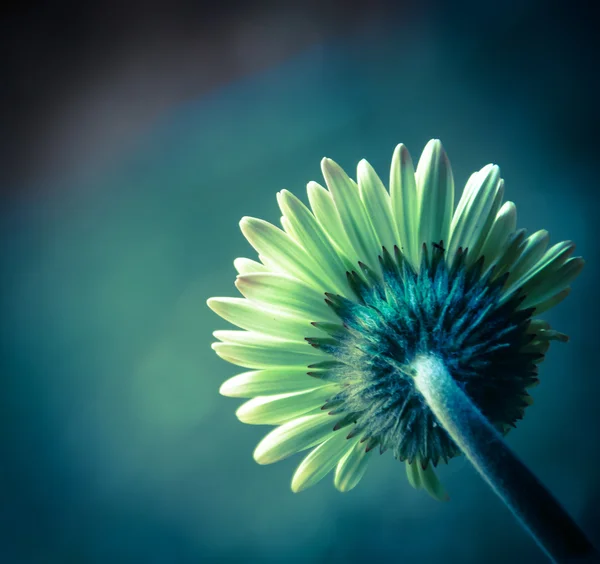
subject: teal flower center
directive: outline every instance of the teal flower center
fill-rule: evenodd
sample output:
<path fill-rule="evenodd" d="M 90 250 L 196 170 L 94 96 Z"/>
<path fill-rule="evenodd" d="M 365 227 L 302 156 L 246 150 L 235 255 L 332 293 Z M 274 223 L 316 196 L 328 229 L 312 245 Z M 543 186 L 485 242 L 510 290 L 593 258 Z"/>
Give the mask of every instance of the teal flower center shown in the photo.
<path fill-rule="evenodd" d="M 425 467 L 431 461 L 434 465 L 459 454 L 459 449 L 441 426 L 414 386 L 410 365 L 417 355 L 435 355 L 443 362 L 451 375 L 492 424 L 503 432 L 522 417 L 528 395 L 525 389 L 537 382 L 535 361 L 543 355 L 522 350 L 536 336 L 527 333 L 533 309 L 518 309 L 524 297 L 518 293 L 506 300 L 501 300 L 507 275 L 494 278 L 492 269 L 483 272 L 483 258 L 469 265 L 466 251 L 459 250 L 449 265 L 442 245 L 434 245 L 428 249 L 425 245 L 418 273 L 405 259 L 396 246 L 393 258 L 385 248 L 379 258 L 383 277 L 376 276 L 368 267 L 360 263 L 360 272 L 350 272 L 347 277 L 357 299 L 327 294 L 327 302 L 340 319 L 340 324 L 314 323 L 330 335 L 324 338 L 307 338 L 312 345 L 330 354 L 333 360 L 315 366 L 312 375 L 341 383 L 342 390 L 322 407 L 334 414 L 345 414 L 338 427 L 355 423 L 350 435 L 361 434 L 368 450 L 378 445 L 382 451 L 391 449 L 395 457 L 411 462 L 416 459 Z"/>

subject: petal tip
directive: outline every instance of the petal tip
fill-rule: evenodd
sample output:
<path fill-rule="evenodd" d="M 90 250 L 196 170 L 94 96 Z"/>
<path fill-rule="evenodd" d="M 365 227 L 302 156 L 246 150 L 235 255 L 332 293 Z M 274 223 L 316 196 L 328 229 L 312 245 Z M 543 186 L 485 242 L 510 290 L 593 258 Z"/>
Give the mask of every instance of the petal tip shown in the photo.
<path fill-rule="evenodd" d="M 291 487 L 291 491 L 294 493 L 298 493 L 306 489 L 306 487 L 305 483 L 299 480 L 293 479 L 292 478 Z"/>
<path fill-rule="evenodd" d="M 267 465 L 271 462 L 275 462 L 268 459 L 268 451 L 260 447 L 262 446 L 260 442 L 255 449 L 253 453 L 253 458 L 256 463 L 260 465 Z"/>

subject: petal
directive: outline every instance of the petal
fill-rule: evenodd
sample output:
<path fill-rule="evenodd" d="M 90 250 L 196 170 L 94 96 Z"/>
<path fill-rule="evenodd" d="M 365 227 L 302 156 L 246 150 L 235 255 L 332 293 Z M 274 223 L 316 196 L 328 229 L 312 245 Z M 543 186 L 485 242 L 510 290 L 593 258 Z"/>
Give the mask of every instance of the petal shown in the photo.
<path fill-rule="evenodd" d="M 418 266 L 419 247 L 418 242 L 419 229 L 418 222 L 418 199 L 414 167 L 409 152 L 403 144 L 399 144 L 394 151 L 390 173 L 390 186 L 392 213 L 397 228 L 399 239 L 399 246 L 403 253 L 413 266 Z"/>
<path fill-rule="evenodd" d="M 325 295 L 297 279 L 287 275 L 276 273 L 255 273 L 237 277 L 236 286 L 244 296 L 257 303 L 286 311 L 294 315 L 313 321 L 339 321 L 338 317 L 327 305 L 325 301 Z"/>
<path fill-rule="evenodd" d="M 395 223 L 392 218 L 390 198 L 382 182 L 371 165 L 364 159 L 359 162 L 357 169 L 357 174 L 360 197 L 376 233 L 380 246 L 384 246 L 390 253 L 399 240 L 396 230 Z"/>
<path fill-rule="evenodd" d="M 345 262 L 347 262 L 346 268 L 355 266 L 361 258 L 356 254 L 348 236 L 345 231 L 337 208 L 330 192 L 316 182 L 309 182 L 307 186 L 307 191 L 310 205 L 317 220 L 323 230 L 337 249 Z"/>
<path fill-rule="evenodd" d="M 580 257 L 575 257 L 567 260 L 559 269 L 554 272 L 550 273 L 542 280 L 540 284 L 533 287 L 526 294 L 527 296 L 520 307 L 524 309 L 530 307 L 534 307 L 544 302 L 568 287 L 571 283 L 581 272 L 585 263 L 584 259 Z"/>
<path fill-rule="evenodd" d="M 261 440 L 254 452 L 254 458 L 258 464 L 270 464 L 284 459 L 296 453 L 312 447 L 322 442 L 330 435 L 334 433 L 333 428 L 338 418 L 332 416 L 325 413 L 314 414 L 296 418 L 274 429 Z"/>
<path fill-rule="evenodd" d="M 212 347 L 220 357 L 233 364 L 255 369 L 276 367 L 305 366 L 330 359 L 329 355 L 309 345 L 306 341 L 302 342 L 285 340 L 256 333 L 244 331 L 214 331 L 214 337 L 225 342 L 213 343 Z"/>
<path fill-rule="evenodd" d="M 406 471 L 408 480 L 411 486 L 416 489 L 421 489 L 421 476 L 419 470 L 419 464 L 418 460 L 414 460 L 411 464 L 407 459 L 405 462 Z"/>
<path fill-rule="evenodd" d="M 340 166 L 331 159 L 325 158 L 321 161 L 322 172 L 340 215 L 341 221 L 354 249 L 360 260 L 375 270 L 378 265 L 377 257 L 380 253 L 380 247 L 376 236 L 369 218 L 360 198 L 357 186 L 346 174 Z"/>
<path fill-rule="evenodd" d="M 511 234 L 515 231 L 517 218 L 516 211 L 516 205 L 509 201 L 504 203 L 498 212 L 482 247 L 480 253 L 485 259 L 485 265 L 490 266 L 502 253 L 506 245 Z"/>
<path fill-rule="evenodd" d="M 275 267 L 279 271 L 290 274 L 326 292 L 328 287 L 314 273 L 314 266 L 313 262 L 304 249 L 283 231 L 271 224 L 257 218 L 244 217 L 239 224 L 244 235 L 257 252 L 269 260 L 269 266 Z"/>
<path fill-rule="evenodd" d="M 439 501 L 448 501 L 449 497 L 439 480 L 430 462 L 425 471 L 419 463 L 416 464 L 420 477 L 420 482 L 423 488 L 435 499 Z"/>
<path fill-rule="evenodd" d="M 219 391 L 223 395 L 229 397 L 249 398 L 261 396 L 289 393 L 311 389 L 325 385 L 323 381 L 308 375 L 308 367 L 289 367 L 245 372 L 237 375 L 225 381 L 221 386 Z"/>
<path fill-rule="evenodd" d="M 307 337 L 316 336 L 321 336 L 321 332 L 312 325 L 308 319 L 290 315 L 274 309 L 269 309 L 243 298 L 220 297 L 222 298 L 210 298 L 206 303 L 213 311 L 226 320 L 241 328 L 248 330 L 275 336 L 280 338 L 300 341 Z"/>
<path fill-rule="evenodd" d="M 539 319 L 534 319 L 530 321 L 527 330 L 527 334 L 535 334 L 541 331 L 550 329 L 550 325 L 547 321 Z"/>
<path fill-rule="evenodd" d="M 316 409 L 320 408 L 334 395 L 339 391 L 339 386 L 332 384 L 305 391 L 287 394 L 282 394 L 271 396 L 259 396 L 251 399 L 241 405 L 236 412 L 237 419 L 248 424 L 262 424 L 277 425 Z"/>
<path fill-rule="evenodd" d="M 302 462 L 297 469 L 292 479 L 291 487 L 294 492 L 298 492 L 314 485 L 328 474 L 345 454 L 353 447 L 356 441 L 349 441 L 346 437 L 347 433 L 342 430 L 334 431 L 332 436 L 313 450 L 309 454 Z"/>
<path fill-rule="evenodd" d="M 479 256 L 483 243 L 487 237 L 500 207 L 503 193 L 503 182 L 500 177 L 500 171 L 498 167 L 490 164 L 480 170 L 476 175 L 472 176 L 464 192 L 452 222 L 448 256 L 452 259 L 459 247 L 468 248 L 470 262 L 474 262 Z"/>
<path fill-rule="evenodd" d="M 545 312 L 554 307 L 561 302 L 570 294 L 571 289 L 572 288 L 568 287 L 550 298 L 549 299 L 539 303 L 535 307 L 535 315 L 539 315 Z"/>
<path fill-rule="evenodd" d="M 337 489 L 342 492 L 347 492 L 354 488 L 362 478 L 367 468 L 370 456 L 373 450 L 366 451 L 365 444 L 358 441 L 354 446 L 338 463 L 335 474 L 334 484 Z"/>
<path fill-rule="evenodd" d="M 415 177 L 419 196 L 419 247 L 423 243 L 429 245 L 442 241 L 447 244 L 449 237 L 450 225 L 454 208 L 454 182 L 450 163 L 440 141 L 436 140 L 430 140 L 424 149 L 418 164 Z"/>
<path fill-rule="evenodd" d="M 547 248 L 549 240 L 549 233 L 545 230 L 541 230 L 528 237 L 525 241 L 519 256 L 515 261 L 510 271 L 509 277 L 507 281 L 505 291 L 509 291 L 509 288 L 515 284 L 541 260 Z"/>
<path fill-rule="evenodd" d="M 303 247 L 319 267 L 322 272 L 322 277 L 329 282 L 330 291 L 335 291 L 339 293 L 347 292 L 348 287 L 344 263 L 313 215 L 300 200 L 288 191 L 284 190 L 277 194 L 278 202 L 282 212 L 289 223 L 289 231 Z"/>
<path fill-rule="evenodd" d="M 555 245 L 545 252 L 541 259 L 534 265 L 518 280 L 516 280 L 513 286 L 523 288 L 523 292 L 526 293 L 540 286 L 547 278 L 552 276 L 568 259 L 575 249 L 575 244 L 570 241 L 563 241 Z"/>
<path fill-rule="evenodd" d="M 260 272 L 268 272 L 268 268 L 262 264 L 247 258 L 236 258 L 234 261 L 234 266 L 239 274 L 246 274 Z"/>
<path fill-rule="evenodd" d="M 519 229 L 510 235 L 505 247 L 494 263 L 494 267 L 492 279 L 496 279 L 510 271 L 515 261 L 517 260 L 524 245 L 525 237 L 525 229 Z"/>

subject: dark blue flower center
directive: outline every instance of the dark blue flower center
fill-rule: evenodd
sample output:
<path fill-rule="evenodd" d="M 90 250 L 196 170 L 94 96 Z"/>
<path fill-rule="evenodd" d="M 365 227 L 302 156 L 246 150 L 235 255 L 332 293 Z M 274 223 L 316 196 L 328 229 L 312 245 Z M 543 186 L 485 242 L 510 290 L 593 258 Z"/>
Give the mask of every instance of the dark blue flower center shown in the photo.
<path fill-rule="evenodd" d="M 314 346 L 330 354 L 333 360 L 313 365 L 311 375 L 340 383 L 343 389 L 323 406 L 333 414 L 345 414 L 337 428 L 355 423 L 349 436 L 361 435 L 368 450 L 379 445 L 382 452 L 390 448 L 397 459 L 418 460 L 425 467 L 431 460 L 435 466 L 440 459 L 447 460 L 461 452 L 439 424 L 415 387 L 409 374 L 411 363 L 418 354 L 434 354 L 444 362 L 451 375 L 490 421 L 503 432 L 523 416 L 528 396 L 526 389 L 537 382 L 536 362 L 542 355 L 521 350 L 535 337 L 527 333 L 533 309 L 520 310 L 519 305 L 525 297 L 516 295 L 501 303 L 506 276 L 494 277 L 493 268 L 483 272 L 483 258 L 469 265 L 466 253 L 459 251 L 450 264 L 446 262 L 442 245 L 434 245 L 428 249 L 425 245 L 418 273 L 395 247 L 394 258 L 385 248 L 379 258 L 382 276 L 360 263 L 360 272 L 348 272 L 348 280 L 357 299 L 353 300 L 326 293 L 328 304 L 340 318 L 341 324 L 313 323 L 330 336 L 306 339 Z"/>

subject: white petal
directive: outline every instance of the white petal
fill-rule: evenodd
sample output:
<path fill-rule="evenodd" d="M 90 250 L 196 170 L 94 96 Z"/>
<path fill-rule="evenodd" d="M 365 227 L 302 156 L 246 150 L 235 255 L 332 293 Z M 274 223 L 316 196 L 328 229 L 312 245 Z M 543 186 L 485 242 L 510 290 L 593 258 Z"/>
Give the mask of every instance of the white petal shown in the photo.
<path fill-rule="evenodd" d="M 268 272 L 268 268 L 260 263 L 247 258 L 238 258 L 234 260 L 234 266 L 239 274 L 246 274 L 264 272 Z"/>
<path fill-rule="evenodd" d="M 450 225 L 454 208 L 454 182 L 450 163 L 440 141 L 431 139 L 427 144 L 420 158 L 415 175 L 419 197 L 419 247 L 425 242 L 429 247 L 433 243 L 438 243 L 442 241 L 447 245 L 449 238 Z"/>
<path fill-rule="evenodd" d="M 311 321 L 339 321 L 338 316 L 326 305 L 324 294 L 297 279 L 287 275 L 276 273 L 257 273 L 237 277 L 236 286 L 244 296 L 257 303 L 281 309 L 297 316 L 305 318 Z"/>
<path fill-rule="evenodd" d="M 337 431 L 325 442 L 316 447 L 302 462 L 297 469 L 292 479 L 292 491 L 298 492 L 315 484 L 327 475 L 335 466 L 338 462 L 354 445 L 356 441 L 350 441 L 346 438 L 347 434 L 343 429 Z"/>
<path fill-rule="evenodd" d="M 371 165 L 364 159 L 359 162 L 357 169 L 357 174 L 360 197 L 370 219 L 376 233 L 380 246 L 384 246 L 388 251 L 393 253 L 393 248 L 400 241 L 396 231 L 396 227 L 391 214 L 391 205 L 390 198 L 382 182 Z"/>
<path fill-rule="evenodd" d="M 491 266 L 503 252 L 510 236 L 515 231 L 517 218 L 516 211 L 516 207 L 513 202 L 508 201 L 504 203 L 498 212 L 482 247 L 480 253 L 485 259 L 485 266 Z"/>
<path fill-rule="evenodd" d="M 339 390 L 338 386 L 334 384 L 300 392 L 267 396 L 259 396 L 249 400 L 241 405 L 236 412 L 237 419 L 248 424 L 262 424 L 279 425 L 312 410 L 318 409 L 324 405 L 328 399 L 335 395 Z"/>
<path fill-rule="evenodd" d="M 362 478 L 367 468 L 370 456 L 373 450 L 367 452 L 365 443 L 357 442 L 353 448 L 339 461 L 335 472 L 334 485 L 339 491 L 346 492 L 354 488 Z"/>
<path fill-rule="evenodd" d="M 368 265 L 374 270 L 378 268 L 377 257 L 380 253 L 380 247 L 369 217 L 361 201 L 356 184 L 350 179 L 339 165 L 330 159 L 324 158 L 321 162 L 322 172 L 340 215 L 342 223 L 356 253 L 362 262 Z"/>
<path fill-rule="evenodd" d="M 413 266 L 417 267 L 419 253 L 418 238 L 419 232 L 418 219 L 418 198 L 414 168 L 409 152 L 403 144 L 399 144 L 394 151 L 390 173 L 390 186 L 392 210 L 392 214 L 396 224 L 399 238 L 399 246 L 405 256 Z"/>
<path fill-rule="evenodd" d="M 482 245 L 486 238 L 499 210 L 503 193 L 503 183 L 500 177 L 500 169 L 495 165 L 487 165 L 470 179 L 470 184 L 465 189 L 457 210 L 454 215 L 451 228 L 450 243 L 448 249 L 448 256 L 450 261 L 460 247 L 469 249 L 468 255 L 471 263 L 479 258 Z"/>
<path fill-rule="evenodd" d="M 346 275 L 346 269 L 342 260 L 317 221 L 313 215 L 300 200 L 288 191 L 284 190 L 277 194 L 278 204 L 289 223 L 289 231 L 300 243 L 318 266 L 322 273 L 322 278 L 326 279 L 329 283 L 330 292 L 344 293 L 348 291 L 348 285 Z"/>
<path fill-rule="evenodd" d="M 307 337 L 313 336 L 318 337 L 323 336 L 322 332 L 312 325 L 308 319 L 290 315 L 274 309 L 269 309 L 243 298 L 221 297 L 223 298 L 210 298 L 206 303 L 213 311 L 226 320 L 244 329 L 281 338 L 300 341 Z"/>
<path fill-rule="evenodd" d="M 219 391 L 223 395 L 229 397 L 250 398 L 254 397 L 302 391 L 325 385 L 323 381 L 308 375 L 307 367 L 289 367 L 245 372 L 237 375 L 225 381 L 221 386 Z"/>
<path fill-rule="evenodd" d="M 356 254 L 348 236 L 345 231 L 337 208 L 330 192 L 316 182 L 309 182 L 307 186 L 307 191 L 310 204 L 314 214 L 322 229 L 328 236 L 330 240 L 336 247 L 340 255 L 346 264 L 346 270 L 353 269 L 361 258 Z"/>
<path fill-rule="evenodd" d="M 575 257 L 567 260 L 559 269 L 545 277 L 538 286 L 532 287 L 528 293 L 526 292 L 527 297 L 522 303 L 520 307 L 523 308 L 534 307 L 544 302 L 568 287 L 583 269 L 585 262 L 581 257 Z"/>
<path fill-rule="evenodd" d="M 329 355 L 309 345 L 306 341 L 300 342 L 278 339 L 261 334 L 244 331 L 235 331 L 225 330 L 214 332 L 214 336 L 225 342 L 213 343 L 212 347 L 220 357 L 233 364 L 255 369 L 277 367 L 300 366 L 307 366 L 311 364 L 330 359 Z"/>
<path fill-rule="evenodd" d="M 275 267 L 280 272 L 288 273 L 321 290 L 327 291 L 327 285 L 314 274 L 314 263 L 305 250 L 283 231 L 271 224 L 257 218 L 244 217 L 239 224 L 245 237 L 258 252 L 270 261 L 269 266 Z"/>
<path fill-rule="evenodd" d="M 270 464 L 284 459 L 296 453 L 314 446 L 324 441 L 330 435 L 334 433 L 333 429 L 338 419 L 323 412 L 315 415 L 309 415 L 296 418 L 276 428 L 263 438 L 254 451 L 254 459 L 260 464 Z"/>

